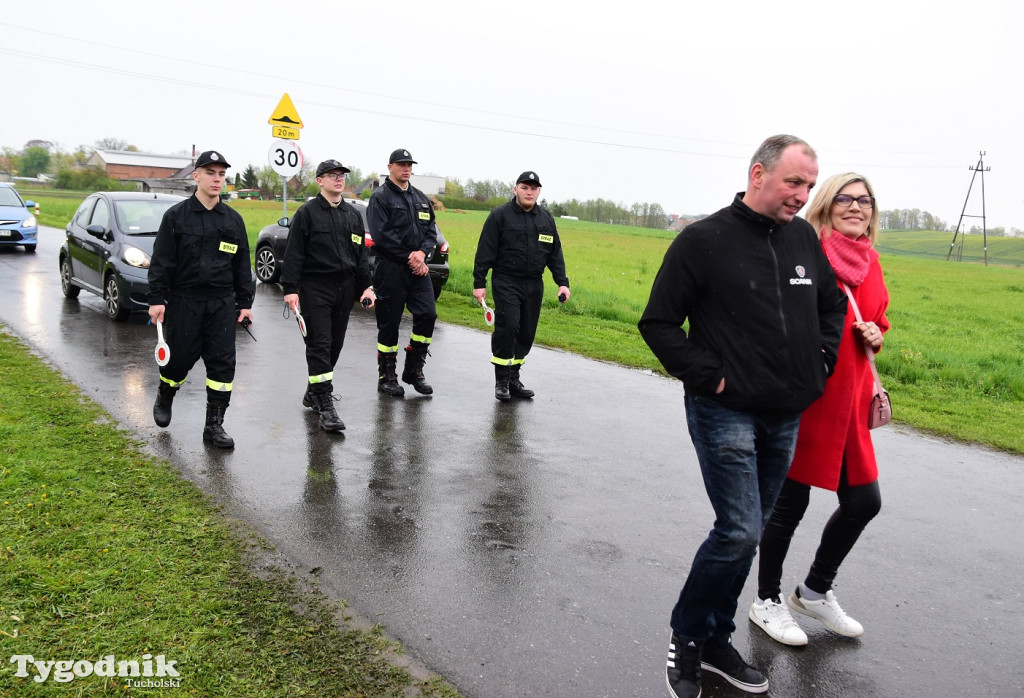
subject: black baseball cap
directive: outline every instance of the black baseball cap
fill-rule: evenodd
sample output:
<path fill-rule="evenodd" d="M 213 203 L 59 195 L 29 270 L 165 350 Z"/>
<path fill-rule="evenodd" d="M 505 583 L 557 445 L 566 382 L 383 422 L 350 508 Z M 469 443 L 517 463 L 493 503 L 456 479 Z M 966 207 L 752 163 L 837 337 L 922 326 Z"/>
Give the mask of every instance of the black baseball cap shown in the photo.
<path fill-rule="evenodd" d="M 203 167 L 212 164 L 217 164 L 222 165 L 226 168 L 231 167 L 222 154 L 221 155 L 218 151 L 210 150 L 201 153 L 197 159 L 195 165 L 196 168 Z"/>
<path fill-rule="evenodd" d="M 389 164 L 404 162 L 410 162 L 414 164 L 419 164 L 412 157 L 408 150 L 402 149 L 397 149 L 391 153 L 389 160 Z"/>
<path fill-rule="evenodd" d="M 320 177 L 327 172 L 334 170 L 340 170 L 344 173 L 349 174 L 350 170 L 344 166 L 338 161 L 333 159 L 329 159 L 321 162 L 316 169 L 316 177 Z"/>
<path fill-rule="evenodd" d="M 529 183 L 538 187 L 542 186 L 540 181 L 536 173 L 531 171 L 526 171 L 519 175 L 515 183 Z"/>

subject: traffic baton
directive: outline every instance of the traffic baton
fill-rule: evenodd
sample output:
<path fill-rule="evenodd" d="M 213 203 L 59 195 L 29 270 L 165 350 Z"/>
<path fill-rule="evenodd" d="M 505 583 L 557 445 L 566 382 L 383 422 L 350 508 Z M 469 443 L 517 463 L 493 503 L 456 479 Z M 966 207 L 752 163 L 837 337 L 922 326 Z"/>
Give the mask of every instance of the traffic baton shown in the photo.
<path fill-rule="evenodd" d="M 298 306 L 297 306 L 295 314 L 296 320 L 302 337 L 304 338 L 307 336 L 307 332 L 305 323 Z M 290 309 L 287 303 L 285 303 L 282 312 L 282 316 L 287 320 L 290 316 Z"/>
<path fill-rule="evenodd" d="M 170 356 L 170 349 L 164 339 L 162 328 L 162 321 L 157 321 L 156 323 L 158 335 L 158 341 L 154 353 L 155 359 L 157 364 L 162 367 L 168 364 Z"/>
<path fill-rule="evenodd" d="M 484 298 L 480 302 L 484 311 L 484 318 L 485 324 L 489 326 L 493 326 L 494 322 L 494 313 L 493 309 L 489 308 L 486 303 Z"/>

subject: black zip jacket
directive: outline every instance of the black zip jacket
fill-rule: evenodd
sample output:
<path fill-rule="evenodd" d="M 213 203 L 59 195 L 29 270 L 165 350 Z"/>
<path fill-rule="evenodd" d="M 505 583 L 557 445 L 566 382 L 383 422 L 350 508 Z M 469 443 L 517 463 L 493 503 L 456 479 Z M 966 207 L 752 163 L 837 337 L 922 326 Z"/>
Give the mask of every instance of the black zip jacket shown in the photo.
<path fill-rule="evenodd" d="M 527 212 L 514 200 L 493 209 L 487 218 L 482 229 L 476 252 L 473 276 L 474 288 L 484 288 L 488 270 L 493 269 L 495 273 L 517 277 L 537 278 L 542 276 L 545 268 L 550 268 L 554 281 L 560 286 L 569 286 L 561 245 L 553 217 L 550 212 L 536 204 Z"/>
<path fill-rule="evenodd" d="M 425 194 L 411 185 L 404 191 L 388 178 L 371 196 L 367 211 L 367 220 L 376 253 L 405 264 L 410 254 L 421 249 L 429 260 L 436 245 L 437 234 L 433 209 Z"/>
<path fill-rule="evenodd" d="M 218 202 L 213 209 L 207 209 L 194 195 L 170 207 L 163 216 L 155 241 L 148 274 L 150 305 L 165 305 L 169 296 L 173 293 L 193 298 L 222 298 L 233 294 L 237 308 L 247 309 L 252 307 L 255 285 L 252 273 L 247 233 L 241 216 L 222 202 Z"/>
<path fill-rule="evenodd" d="M 769 413 L 794 413 L 801 412 L 823 393 L 826 377 L 834 370 L 847 302 L 812 227 L 799 217 L 783 225 L 757 213 L 744 204 L 740 192 L 731 206 L 686 227 L 670 245 L 653 285 L 649 302 L 639 323 L 640 332 L 667 372 L 683 381 L 688 394 L 711 399 L 730 409 Z M 725 391 L 717 396 L 715 390 L 724 376 Z M 687 319 L 689 333 L 681 327 Z"/>
<path fill-rule="evenodd" d="M 335 208 L 319 193 L 315 198 L 302 205 L 291 219 L 282 275 L 283 293 L 288 294 L 297 293 L 301 280 L 313 278 L 341 283 L 347 280 L 354 280 L 356 292 L 360 294 L 372 284 L 364 239 L 364 227 L 359 214 L 343 201 Z"/>

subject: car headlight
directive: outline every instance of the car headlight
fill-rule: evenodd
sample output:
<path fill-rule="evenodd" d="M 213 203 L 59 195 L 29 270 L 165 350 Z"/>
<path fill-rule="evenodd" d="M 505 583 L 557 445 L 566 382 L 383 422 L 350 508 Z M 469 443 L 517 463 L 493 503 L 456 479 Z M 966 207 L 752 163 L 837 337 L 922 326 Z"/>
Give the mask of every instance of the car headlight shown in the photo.
<path fill-rule="evenodd" d="M 122 258 L 125 262 L 131 266 L 139 268 L 148 268 L 150 265 L 150 256 L 139 249 L 135 247 L 126 245 L 123 251 Z"/>
<path fill-rule="evenodd" d="M 35 217 L 31 215 L 24 219 L 21 224 L 23 228 L 30 228 L 37 227 L 37 222 Z"/>

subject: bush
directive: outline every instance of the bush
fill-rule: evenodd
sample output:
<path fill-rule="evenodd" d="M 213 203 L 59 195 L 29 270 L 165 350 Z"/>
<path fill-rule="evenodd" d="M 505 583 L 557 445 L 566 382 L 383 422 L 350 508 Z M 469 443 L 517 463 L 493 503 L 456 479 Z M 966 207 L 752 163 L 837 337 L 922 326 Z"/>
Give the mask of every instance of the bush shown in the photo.
<path fill-rule="evenodd" d="M 446 208 L 450 210 L 454 209 L 490 211 L 502 204 L 506 203 L 508 199 L 501 197 L 494 197 L 482 202 L 472 198 L 458 197 L 449 195 L 437 196 L 443 203 Z"/>
<path fill-rule="evenodd" d="M 55 188 L 84 191 L 110 191 L 133 190 L 135 185 L 126 183 L 107 177 L 102 169 L 89 167 L 78 171 L 67 169 L 63 169 L 58 172 L 55 183 Z"/>

